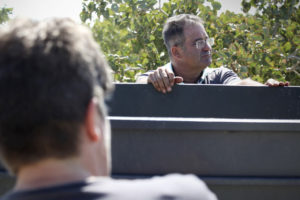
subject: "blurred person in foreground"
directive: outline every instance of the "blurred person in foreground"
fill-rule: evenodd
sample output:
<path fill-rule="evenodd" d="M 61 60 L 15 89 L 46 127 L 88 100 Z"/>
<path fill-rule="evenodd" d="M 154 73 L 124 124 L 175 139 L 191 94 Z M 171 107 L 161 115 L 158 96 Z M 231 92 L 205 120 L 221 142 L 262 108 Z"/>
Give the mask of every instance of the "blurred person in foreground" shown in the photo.
<path fill-rule="evenodd" d="M 19 19 L 12 22 L 7 28 L 0 31 L 0 150 L 1 160 L 10 172 L 15 175 L 17 179 L 15 187 L 0 199 L 3 200 L 41 200 L 70 199 L 75 200 L 144 199 L 157 199 L 216 200 L 215 196 L 207 187 L 204 182 L 193 175 L 184 175 L 174 174 L 142 180 L 116 180 L 109 178 L 110 172 L 110 124 L 106 118 L 105 97 L 113 90 L 113 86 L 110 75 L 110 69 L 96 42 L 93 40 L 91 32 L 86 27 L 75 24 L 71 19 L 52 19 L 40 22 Z"/>
<path fill-rule="evenodd" d="M 164 66 L 148 72 L 139 76 L 136 81 L 138 83 L 151 83 L 157 91 L 165 93 L 171 91 L 174 84 L 179 83 L 211 84 L 237 85 L 262 86 L 266 85 L 271 86 L 288 86 L 289 82 L 280 82 L 273 79 L 270 79 L 264 84 L 251 80 L 250 78 L 241 80 L 236 73 L 224 67 L 216 68 L 211 68 L 207 67 L 212 63 L 212 51 L 213 39 L 208 36 L 203 24 L 204 22 L 197 16 L 189 14 L 181 14 L 169 18 L 164 25 L 162 36 L 163 35 L 164 42 L 169 54 L 170 62 Z"/>

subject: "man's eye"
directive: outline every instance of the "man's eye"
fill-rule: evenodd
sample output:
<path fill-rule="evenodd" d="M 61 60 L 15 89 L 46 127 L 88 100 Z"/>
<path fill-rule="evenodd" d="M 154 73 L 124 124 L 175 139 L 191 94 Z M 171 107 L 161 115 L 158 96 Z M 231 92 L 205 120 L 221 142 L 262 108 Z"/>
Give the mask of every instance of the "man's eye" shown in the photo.
<path fill-rule="evenodd" d="M 197 40 L 196 45 L 195 43 L 196 48 L 200 49 L 203 48 L 204 44 L 205 44 L 206 40 Z"/>

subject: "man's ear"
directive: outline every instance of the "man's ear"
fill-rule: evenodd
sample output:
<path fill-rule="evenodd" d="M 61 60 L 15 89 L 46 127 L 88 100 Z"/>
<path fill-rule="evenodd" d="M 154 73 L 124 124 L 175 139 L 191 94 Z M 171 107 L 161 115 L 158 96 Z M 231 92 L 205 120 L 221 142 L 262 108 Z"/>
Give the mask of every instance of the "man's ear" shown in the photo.
<path fill-rule="evenodd" d="M 94 97 L 89 103 L 86 114 L 85 123 L 85 130 L 87 135 L 89 139 L 93 141 L 98 141 L 100 138 L 101 140 L 101 127 L 102 123 L 100 123 L 100 119 L 97 106 L 98 106 L 98 102 Z"/>
<path fill-rule="evenodd" d="M 173 46 L 171 49 L 172 57 L 178 59 L 180 59 L 182 56 L 182 49 L 181 48 L 177 46 Z"/>

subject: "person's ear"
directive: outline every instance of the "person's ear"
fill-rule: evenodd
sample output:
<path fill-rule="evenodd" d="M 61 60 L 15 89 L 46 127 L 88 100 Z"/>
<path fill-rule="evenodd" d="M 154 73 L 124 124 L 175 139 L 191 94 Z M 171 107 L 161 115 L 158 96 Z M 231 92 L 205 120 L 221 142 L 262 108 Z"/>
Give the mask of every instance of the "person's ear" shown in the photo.
<path fill-rule="evenodd" d="M 90 102 L 87 109 L 85 121 L 85 130 L 88 137 L 91 141 L 99 141 L 97 140 L 101 139 L 101 127 L 99 127 L 103 124 L 100 121 L 100 117 L 99 115 L 97 105 L 98 107 L 98 102 L 94 97 Z"/>
<path fill-rule="evenodd" d="M 177 46 L 173 46 L 171 49 L 172 57 L 178 59 L 182 58 L 182 49 L 181 48 Z"/>

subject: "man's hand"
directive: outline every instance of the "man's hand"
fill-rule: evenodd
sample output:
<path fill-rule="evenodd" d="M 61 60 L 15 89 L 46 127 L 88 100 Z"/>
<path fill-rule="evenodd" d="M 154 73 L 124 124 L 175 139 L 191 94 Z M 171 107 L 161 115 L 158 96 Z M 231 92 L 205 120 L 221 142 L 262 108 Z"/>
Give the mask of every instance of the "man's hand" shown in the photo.
<path fill-rule="evenodd" d="M 272 79 L 268 79 L 265 84 L 266 85 L 272 87 L 285 86 L 289 86 L 289 82 L 285 82 L 279 81 Z"/>
<path fill-rule="evenodd" d="M 183 78 L 178 76 L 175 76 L 174 73 L 162 67 L 159 67 L 154 71 L 149 74 L 148 79 L 148 83 L 152 83 L 152 84 L 155 88 L 157 91 L 165 93 L 167 92 L 171 92 L 173 87 L 175 83 L 179 83 L 183 82 Z"/>

